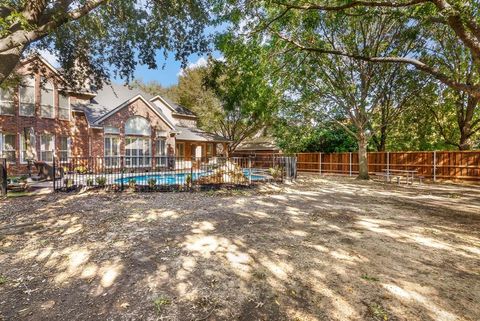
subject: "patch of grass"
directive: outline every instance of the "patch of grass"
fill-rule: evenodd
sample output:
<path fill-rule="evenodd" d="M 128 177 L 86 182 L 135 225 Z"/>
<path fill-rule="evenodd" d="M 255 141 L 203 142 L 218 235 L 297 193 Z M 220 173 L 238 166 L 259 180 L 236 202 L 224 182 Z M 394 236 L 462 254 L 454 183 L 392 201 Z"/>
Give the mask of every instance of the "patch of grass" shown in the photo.
<path fill-rule="evenodd" d="M 260 279 L 261 280 L 266 279 L 267 275 L 266 275 L 265 271 L 261 270 L 257 270 L 252 273 L 252 274 L 256 279 Z"/>
<path fill-rule="evenodd" d="M 24 191 L 14 192 L 9 191 L 7 192 L 7 196 L 8 198 L 12 198 L 28 196 L 32 195 L 32 193 Z"/>
<path fill-rule="evenodd" d="M 378 282 L 379 280 L 379 278 L 374 276 L 370 276 L 366 274 L 365 274 L 360 277 L 363 279 L 369 281 Z"/>
<path fill-rule="evenodd" d="M 380 304 L 373 302 L 367 305 L 368 309 L 368 310 L 371 315 L 375 320 L 382 321 L 386 321 L 390 320 L 390 318 L 387 312 Z"/>
<path fill-rule="evenodd" d="M 461 195 L 455 193 L 451 193 L 450 195 L 449 193 L 449 198 L 457 199 L 462 197 L 461 196 Z"/>
<path fill-rule="evenodd" d="M 7 277 L 3 276 L 5 275 L 0 275 L 0 286 L 6 284 L 8 280 Z"/>
<path fill-rule="evenodd" d="M 165 296 L 160 296 L 156 298 L 153 301 L 154 306 L 157 313 L 160 314 L 164 311 L 165 307 L 171 305 L 172 302 L 171 299 Z"/>

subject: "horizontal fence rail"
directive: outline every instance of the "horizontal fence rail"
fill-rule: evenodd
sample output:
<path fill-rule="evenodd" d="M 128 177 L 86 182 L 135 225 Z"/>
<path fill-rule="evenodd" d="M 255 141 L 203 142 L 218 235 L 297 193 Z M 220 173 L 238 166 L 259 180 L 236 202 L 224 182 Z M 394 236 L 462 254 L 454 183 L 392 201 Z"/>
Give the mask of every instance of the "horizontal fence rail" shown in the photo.
<path fill-rule="evenodd" d="M 461 180 L 480 181 L 480 151 L 434 151 L 432 152 L 372 152 L 368 153 L 368 157 L 369 173 L 373 174 L 377 173 L 381 173 L 387 170 L 403 170 L 416 171 L 417 175 L 429 179 L 435 180 L 439 179 L 448 180 Z M 297 170 L 301 172 L 312 172 L 329 174 L 354 175 L 358 174 L 358 153 L 296 153 L 297 161 Z"/>
<path fill-rule="evenodd" d="M 480 151 L 428 151 L 424 152 L 368 152 L 369 173 L 372 174 L 385 172 L 387 170 L 403 170 L 416 171 L 416 176 L 421 176 L 427 179 L 438 180 L 436 179 L 449 180 L 480 181 Z M 299 153 L 295 154 L 297 162 L 297 171 L 302 172 L 328 174 L 351 175 L 357 175 L 359 170 L 358 161 L 358 153 L 354 152 L 350 153 L 317 153 Z M 278 156 L 278 154 L 264 153 L 244 153 L 238 154 L 234 154 L 245 156 L 249 155 L 259 159 Z"/>
<path fill-rule="evenodd" d="M 116 156 L 114 157 L 82 157 L 54 158 L 52 165 L 52 171 L 54 190 L 67 191 L 85 187 L 106 188 L 117 190 L 131 189 L 138 191 L 186 190 L 200 188 L 211 188 L 223 186 L 249 186 L 260 182 L 273 181 L 281 181 L 296 178 L 296 157 L 279 156 L 266 158 L 244 157 L 175 157 L 171 156 L 145 157 Z"/>

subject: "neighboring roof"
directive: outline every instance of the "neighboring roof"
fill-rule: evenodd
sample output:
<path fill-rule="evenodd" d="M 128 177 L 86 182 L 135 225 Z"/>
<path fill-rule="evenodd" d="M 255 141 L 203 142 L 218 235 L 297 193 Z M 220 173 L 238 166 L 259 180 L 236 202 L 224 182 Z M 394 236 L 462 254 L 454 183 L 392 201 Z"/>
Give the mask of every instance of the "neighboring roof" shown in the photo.
<path fill-rule="evenodd" d="M 238 151 L 245 151 L 266 150 L 280 150 L 280 149 L 276 144 L 273 138 L 271 137 L 261 136 L 263 137 L 258 137 L 250 139 L 246 141 L 239 145 L 236 149 Z"/>
<path fill-rule="evenodd" d="M 175 103 L 169 99 L 158 95 L 150 99 L 152 101 L 156 99 L 160 99 L 161 100 L 170 108 L 172 112 L 183 116 L 189 116 L 196 117 L 196 115 L 191 111 L 187 108 L 181 105 Z"/>
<path fill-rule="evenodd" d="M 138 89 L 123 85 L 113 83 L 109 85 L 105 84 L 102 89 L 96 92 L 96 96 L 92 98 L 89 104 L 78 103 L 71 106 L 75 110 L 84 112 L 90 124 L 94 126 L 99 125 L 99 122 L 105 118 L 105 117 L 126 105 L 130 102 L 139 98 L 141 99 L 151 108 L 173 129 L 175 128 L 174 124 L 165 116 L 160 108 L 149 101 L 153 96 Z"/>
<path fill-rule="evenodd" d="M 229 140 L 221 136 L 212 133 L 208 133 L 200 129 L 187 127 L 178 126 L 176 127 L 179 133 L 176 135 L 176 139 L 179 140 L 202 141 L 228 142 Z"/>

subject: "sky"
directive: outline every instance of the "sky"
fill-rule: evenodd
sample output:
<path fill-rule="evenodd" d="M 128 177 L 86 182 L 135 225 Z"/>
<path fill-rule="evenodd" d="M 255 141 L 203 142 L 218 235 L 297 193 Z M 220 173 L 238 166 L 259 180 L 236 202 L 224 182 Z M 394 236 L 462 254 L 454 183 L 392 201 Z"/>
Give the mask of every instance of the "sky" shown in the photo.
<path fill-rule="evenodd" d="M 182 74 L 181 63 L 175 60 L 172 55 L 165 61 L 163 54 L 157 54 L 157 61 L 158 69 L 153 70 L 148 68 L 147 66 L 137 66 L 135 73 L 135 78 L 143 80 L 144 82 L 155 81 L 159 82 L 163 87 L 168 87 L 177 83 L 178 81 L 178 76 Z M 207 56 L 199 56 L 195 54 L 189 57 L 187 68 L 194 68 L 198 66 L 202 66 L 206 65 L 207 61 Z M 218 57 L 221 55 L 213 53 L 213 57 Z"/>

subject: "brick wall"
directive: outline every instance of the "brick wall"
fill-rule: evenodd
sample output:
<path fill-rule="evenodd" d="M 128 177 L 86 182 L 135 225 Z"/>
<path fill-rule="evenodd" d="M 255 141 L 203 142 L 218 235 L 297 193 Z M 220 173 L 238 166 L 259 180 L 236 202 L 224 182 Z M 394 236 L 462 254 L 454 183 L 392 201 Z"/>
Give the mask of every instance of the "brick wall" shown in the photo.
<path fill-rule="evenodd" d="M 72 138 L 72 155 L 86 155 L 88 152 L 88 125 L 84 113 L 71 113 L 71 120 L 63 120 L 58 118 L 59 110 L 58 111 L 59 102 L 58 95 L 61 82 L 56 74 L 47 68 L 41 69 L 42 75 L 39 71 L 34 74 L 35 84 L 35 112 L 34 116 L 19 116 L 19 105 L 18 88 L 14 93 L 13 98 L 15 106 L 15 110 L 14 115 L 0 115 L 0 132 L 15 135 L 15 140 L 16 158 L 15 163 L 9 163 L 8 168 L 9 174 L 19 174 L 28 172 L 27 165 L 20 163 L 20 138 L 23 134 L 25 128 L 33 128 L 36 138 L 36 145 L 37 155 L 39 155 L 40 149 L 40 135 L 46 133 L 55 135 L 55 147 L 57 155 L 60 144 L 60 136 L 67 136 Z M 48 79 L 54 84 L 54 100 L 55 118 L 42 118 L 40 102 L 41 100 L 41 90 L 40 85 L 42 76 Z M 18 74 L 29 75 L 32 71 L 27 63 L 18 69 Z M 75 101 L 74 95 L 70 101 Z"/>
<path fill-rule="evenodd" d="M 102 126 L 110 126 L 119 128 L 120 132 L 120 152 L 123 156 L 125 148 L 125 124 L 128 119 L 135 116 L 141 116 L 148 120 L 152 128 L 151 135 L 151 145 L 152 149 L 151 154 L 152 156 L 156 154 L 155 146 L 156 136 L 158 131 L 167 132 L 171 131 L 171 129 L 143 100 L 139 98 L 104 120 L 101 123 Z M 103 145 L 103 131 L 94 129 L 91 137 L 92 139 L 92 156 L 104 156 Z M 169 144 L 174 149 L 175 143 L 175 138 L 168 135 L 167 139 L 166 137 L 167 149 Z"/>

